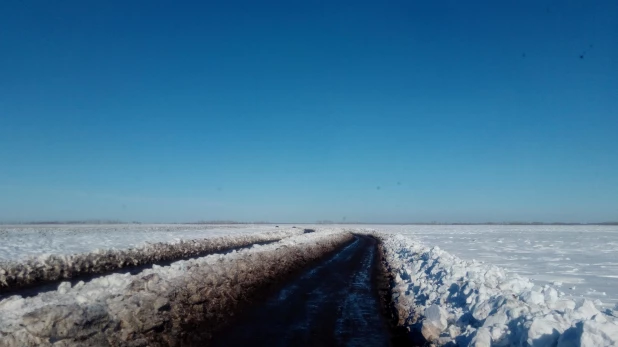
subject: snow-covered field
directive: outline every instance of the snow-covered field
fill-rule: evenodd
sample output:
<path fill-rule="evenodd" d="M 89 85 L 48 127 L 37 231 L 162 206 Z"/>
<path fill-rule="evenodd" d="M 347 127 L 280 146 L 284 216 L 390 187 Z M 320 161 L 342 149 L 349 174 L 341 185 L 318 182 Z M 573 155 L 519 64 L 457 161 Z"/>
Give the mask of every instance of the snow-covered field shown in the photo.
<path fill-rule="evenodd" d="M 0 274 L 4 273 L 1 266 L 3 261 L 16 262 L 46 254 L 107 254 L 93 251 L 97 249 L 126 249 L 140 246 L 142 251 L 151 249 L 148 244 L 159 242 L 163 248 L 170 244 L 194 247 L 200 241 L 180 242 L 227 235 L 242 242 L 263 235 L 267 239 L 282 239 L 310 241 L 314 237 L 339 237 L 341 230 L 371 233 L 382 239 L 389 270 L 394 279 L 393 300 L 398 310 L 400 324 L 422 332 L 424 336 L 438 345 L 453 344 L 475 346 L 618 346 L 618 227 L 584 226 L 360 226 L 315 227 L 322 236 L 301 236 L 303 226 L 277 228 L 273 225 L 245 226 L 163 225 L 101 226 L 0 227 Z M 71 288 L 63 283 L 56 293 L 45 294 L 23 300 L 16 296 L 0 298 L 0 309 L 14 311 L 16 305 L 27 307 L 52 295 L 63 295 Z M 42 319 L 37 315 L 15 314 L 15 327 L 21 326 L 18 320 Z M 164 267 L 165 271 L 185 270 L 184 260 Z M 129 278 L 131 275 L 111 275 L 95 280 L 93 285 L 110 278 Z M 81 310 L 88 310 L 92 305 L 88 300 L 77 304 Z M 225 278 L 224 271 L 213 275 L 214 284 Z M 103 297 L 93 291 L 92 301 L 99 305 Z M 50 301 L 50 314 L 56 314 L 56 299 Z M 14 326 L 0 314 L 0 325 Z M 188 278 L 203 278 L 194 274 L 187 273 Z M 275 244 L 264 249 L 281 249 Z M 69 264 L 74 264 L 73 257 L 67 257 Z M 234 276 L 233 281 L 243 280 Z M 268 259 L 281 259 L 275 256 Z"/>
<path fill-rule="evenodd" d="M 378 234 L 382 241 L 387 267 L 395 285 L 391 288 L 393 304 L 397 312 L 398 324 L 420 334 L 435 346 L 463 346 L 486 347 L 496 346 L 513 347 L 594 347 L 618 345 L 618 307 L 603 313 L 592 301 L 581 298 L 575 299 L 564 295 L 551 285 L 539 286 L 527 278 L 505 271 L 500 267 L 475 261 L 465 261 L 437 247 L 428 247 L 412 238 L 397 234 Z"/>
<path fill-rule="evenodd" d="M 560 290 L 575 297 L 585 297 L 600 301 L 603 307 L 614 307 L 618 302 L 618 226 L 536 226 L 476 225 L 456 226 L 434 225 L 429 226 L 421 225 L 393 226 L 376 225 L 374 226 L 356 226 L 360 228 L 371 228 L 386 232 L 403 234 L 421 242 L 429 247 L 438 246 L 448 252 L 464 260 L 477 260 L 502 267 L 511 273 L 516 273 L 531 279 L 539 285 L 554 284 Z"/>
<path fill-rule="evenodd" d="M 604 307 L 612 307 L 618 303 L 618 226 L 497 226 L 479 225 L 472 226 L 416 225 L 397 226 L 393 225 L 360 225 L 351 227 L 377 230 L 410 236 L 428 246 L 437 246 L 465 260 L 476 260 L 503 267 L 509 272 L 516 273 L 534 280 L 538 285 L 554 284 L 568 295 L 587 297 L 601 302 Z M 280 230 L 291 226 L 257 225 L 56 225 L 52 226 L 0 226 L 0 262 L 21 260 L 47 254 L 75 254 L 92 252 L 97 249 L 125 249 L 139 247 L 149 243 L 173 243 L 179 241 Z"/>
<path fill-rule="evenodd" d="M 182 240 L 190 240 L 279 230 L 273 225 L 143 225 L 120 224 L 118 225 L 46 225 L 35 226 L 19 225 L 12 226 L 6 225 L 0 225 L 0 261 L 15 261 L 47 254 L 62 255 L 88 253 L 98 249 L 125 249 L 139 247 L 149 243 L 155 243 L 159 242 L 168 243 L 178 242 Z"/>

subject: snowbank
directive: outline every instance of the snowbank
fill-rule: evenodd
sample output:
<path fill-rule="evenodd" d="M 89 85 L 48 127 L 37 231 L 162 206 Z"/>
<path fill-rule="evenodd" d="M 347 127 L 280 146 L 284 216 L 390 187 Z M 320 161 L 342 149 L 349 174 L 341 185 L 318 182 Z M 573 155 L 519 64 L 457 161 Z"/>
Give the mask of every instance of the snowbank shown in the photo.
<path fill-rule="evenodd" d="M 64 255 L 90 253 L 97 249 L 124 249 L 140 247 L 148 243 L 172 243 L 184 240 L 201 239 L 252 233 L 260 233 L 280 230 L 273 225 L 213 225 L 191 224 L 127 224 L 107 225 L 98 224 L 90 225 L 0 225 L 0 262 L 7 261 L 22 261 L 28 258 L 49 254 Z"/>
<path fill-rule="evenodd" d="M 504 269 L 476 262 L 464 261 L 436 247 L 430 248 L 401 235 L 375 234 L 381 239 L 388 270 L 393 279 L 392 295 L 398 323 L 413 332 L 422 334 L 427 341 L 439 346 L 451 345 L 464 346 L 554 346 L 562 347 L 581 346 L 618 346 L 618 325 L 615 317 L 601 313 L 591 301 L 582 299 L 578 301 L 573 300 L 549 285 L 542 287 L 534 285 L 529 279 L 507 273 Z"/>
<path fill-rule="evenodd" d="M 290 229 L 286 230 L 254 234 L 244 234 L 215 238 L 175 241 L 177 242 L 147 244 L 139 248 L 98 250 L 88 253 L 69 255 L 56 254 L 40 256 L 19 262 L 0 262 L 0 294 L 4 290 L 15 289 L 45 282 L 68 279 L 83 275 L 104 273 L 122 268 L 205 255 L 209 253 L 240 247 L 244 247 L 256 243 L 275 241 L 302 233 L 301 229 Z"/>
<path fill-rule="evenodd" d="M 618 247 L 618 226 L 566 225 L 527 225 L 523 226 L 511 225 L 377 225 L 375 226 L 358 226 L 358 228 L 372 229 L 410 237 L 427 245 L 436 246 L 462 259 L 469 260 L 474 259 L 499 266 L 510 272 L 526 276 L 539 285 L 548 284 L 558 286 L 567 294 L 574 297 L 585 297 L 600 302 L 599 310 L 612 309 L 618 302 L 618 258 L 616 254 Z"/>
<path fill-rule="evenodd" d="M 259 290 L 281 281 L 294 272 L 323 257 L 354 238 L 351 234 L 320 231 L 288 238 L 276 243 L 234 251 L 225 255 L 216 254 L 194 259 L 178 261 L 163 267 L 155 266 L 137 275 L 115 274 L 97 278 L 85 284 L 81 282 L 72 287 L 69 282 L 62 283 L 56 291 L 43 293 L 31 298 L 12 296 L 0 301 L 0 347 L 27 346 L 94 346 L 103 345 L 126 346 L 197 345 L 208 339 L 213 330 L 225 323 L 240 308 L 251 300 Z"/>

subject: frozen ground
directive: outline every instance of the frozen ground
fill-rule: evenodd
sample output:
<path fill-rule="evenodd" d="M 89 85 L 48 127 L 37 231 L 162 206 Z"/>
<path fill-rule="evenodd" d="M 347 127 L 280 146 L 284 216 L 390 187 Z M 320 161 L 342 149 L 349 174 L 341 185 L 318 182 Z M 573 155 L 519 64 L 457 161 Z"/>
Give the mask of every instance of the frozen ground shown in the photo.
<path fill-rule="evenodd" d="M 156 242 L 173 243 L 182 240 L 190 240 L 279 230 L 273 225 L 127 225 L 59 225 L 47 226 L 43 225 L 31 226 L 0 226 L 0 262 L 20 260 L 47 254 L 62 255 L 88 253 L 98 249 L 124 249 L 133 248 Z"/>
<path fill-rule="evenodd" d="M 369 232 L 382 239 L 389 272 L 394 280 L 392 291 L 393 302 L 398 311 L 399 324 L 409 327 L 437 345 L 488 346 L 559 346 L 618 346 L 618 296 L 616 254 L 618 231 L 617 227 L 479 226 L 363 226 L 339 226 L 303 236 L 301 226 L 277 244 L 231 253 L 231 259 L 242 253 L 268 249 L 298 257 L 298 261 L 303 262 L 305 251 L 289 248 L 297 242 L 308 242 L 307 247 L 321 238 L 343 241 L 341 229 L 357 232 Z M 103 248 L 127 248 L 155 242 L 170 242 L 176 245 L 186 245 L 181 240 L 207 238 L 224 234 L 239 239 L 253 238 L 256 232 L 284 231 L 271 225 L 221 227 L 186 225 L 160 226 L 105 226 L 14 228 L 0 229 L 2 249 L 13 250 L 14 259 L 45 253 L 81 253 Z M 40 294 L 30 298 L 12 296 L 0 301 L 0 323 L 19 341 L 27 335 L 22 326 L 46 327 L 45 334 L 56 334 L 54 319 L 65 310 L 61 300 L 79 300 L 72 304 L 75 308 L 104 317 L 100 304 L 109 305 L 109 288 L 102 291 L 92 287 L 108 283 L 108 279 L 121 280 L 117 293 L 143 287 L 137 277 L 116 274 L 99 278 L 71 289 L 71 283 L 62 284 L 56 292 Z M 147 291 L 158 289 L 167 291 L 167 284 L 189 290 L 216 287 L 225 282 L 240 290 L 244 276 L 235 275 L 237 271 L 246 272 L 257 282 L 271 280 L 265 277 L 273 266 L 287 266 L 280 255 L 270 253 L 261 262 L 264 270 L 254 271 L 255 259 L 240 264 L 237 270 L 194 272 L 187 265 L 199 260 L 180 261 L 164 267 L 155 266 L 137 276 L 145 281 L 155 281 L 150 275 L 174 274 L 165 283 L 145 284 Z M 177 273 L 188 281 L 201 281 L 208 276 L 212 283 L 176 283 Z M 40 312 L 19 312 L 15 310 L 37 308 L 43 300 L 47 308 Z M 119 309 L 129 315 L 135 309 L 118 302 Z M 178 305 L 159 305 L 156 299 L 152 304 L 166 311 Z M 191 295 L 186 300 L 200 304 L 202 299 Z M 221 259 L 228 256 L 214 255 L 203 259 Z M 136 285 L 126 287 L 136 279 Z M 42 332 L 30 333 L 40 337 Z M 333 243 L 323 249 L 332 249 Z"/>
<path fill-rule="evenodd" d="M 32 297 L 24 298 L 16 294 L 0 300 L 0 347 L 43 346 L 174 346 L 183 345 L 198 346 L 205 345 L 215 328 L 225 323 L 245 305 L 254 300 L 260 289 L 279 282 L 353 240 L 353 235 L 344 233 L 334 233 L 326 231 L 295 235 L 267 245 L 255 245 L 225 254 L 214 254 L 194 259 L 177 261 L 165 266 L 154 266 L 135 275 L 118 273 L 99 277 L 85 283 L 81 281 L 73 285 L 69 282 L 62 282 L 55 291 L 44 292 Z M 230 242 L 243 242 L 246 236 L 229 236 Z"/>
<path fill-rule="evenodd" d="M 516 273 L 531 279 L 538 285 L 555 284 L 558 289 L 575 297 L 581 296 L 600 301 L 603 307 L 610 308 L 618 303 L 618 226 L 489 226 L 485 225 L 467 226 L 447 226 L 441 225 L 429 226 L 411 225 L 405 226 L 378 225 L 369 227 L 383 231 L 400 233 L 419 241 L 430 247 L 437 246 L 464 260 L 477 260 L 505 268 L 507 272 Z M 357 226 L 361 228 L 370 228 L 367 226 Z"/>
<path fill-rule="evenodd" d="M 600 300 L 604 307 L 612 307 L 618 303 L 618 226 L 446 226 L 442 225 L 428 226 L 411 225 L 405 226 L 382 225 L 368 226 L 362 225 L 358 228 L 372 228 L 388 232 L 395 232 L 410 236 L 428 246 L 437 246 L 465 260 L 477 260 L 504 267 L 507 271 L 525 276 L 540 284 L 554 284 L 567 294 Z M 46 254 L 74 254 L 91 252 L 97 249 L 123 249 L 139 247 L 147 243 L 163 242 L 170 243 L 186 240 L 279 230 L 273 225 L 87 225 L 80 226 L 71 225 L 67 226 L 0 226 L 0 261 L 15 260 Z"/>

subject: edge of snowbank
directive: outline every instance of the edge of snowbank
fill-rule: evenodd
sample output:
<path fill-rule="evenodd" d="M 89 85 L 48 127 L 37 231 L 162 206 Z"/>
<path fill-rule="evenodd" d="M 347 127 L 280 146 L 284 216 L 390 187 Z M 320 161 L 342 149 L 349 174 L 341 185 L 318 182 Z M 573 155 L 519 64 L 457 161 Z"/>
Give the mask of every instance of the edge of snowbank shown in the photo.
<path fill-rule="evenodd" d="M 428 247 L 400 234 L 387 234 L 369 230 L 360 230 L 360 232 L 375 235 L 381 242 L 387 269 L 393 280 L 391 291 L 393 307 L 399 325 L 407 328 L 412 334 L 421 335 L 429 342 L 438 346 L 556 346 L 560 347 L 583 346 L 618 346 L 618 324 L 616 319 L 599 311 L 591 301 L 582 299 L 577 301 L 563 296 L 552 286 L 539 287 L 527 278 L 514 274 L 509 274 L 502 268 L 473 261 L 465 261 L 442 250 L 438 247 Z"/>
<path fill-rule="evenodd" d="M 49 346 L 104 345 L 127 346 L 194 345 L 206 342 L 214 330 L 227 322 L 242 305 L 246 304 L 262 289 L 285 279 L 290 275 L 329 254 L 353 239 L 353 235 L 346 233 L 323 231 L 288 238 L 276 243 L 262 246 L 258 245 L 224 255 L 216 254 L 189 260 L 182 260 L 163 267 L 155 266 L 137 275 L 117 274 L 99 277 L 88 283 L 80 282 L 72 288 L 68 282 L 61 284 L 57 291 L 44 293 L 25 299 L 15 295 L 0 302 L 0 347 L 25 346 Z"/>
<path fill-rule="evenodd" d="M 136 248 L 99 250 L 87 253 L 68 255 L 47 255 L 16 262 L 0 262 L 0 292 L 9 290 L 13 290 L 38 284 L 73 278 L 78 276 L 104 273 L 127 267 L 131 267 L 206 255 L 210 253 L 248 246 L 257 243 L 276 241 L 303 233 L 303 229 L 291 229 L 255 234 L 245 234 L 212 238 L 186 240 L 170 243 L 155 243 Z"/>

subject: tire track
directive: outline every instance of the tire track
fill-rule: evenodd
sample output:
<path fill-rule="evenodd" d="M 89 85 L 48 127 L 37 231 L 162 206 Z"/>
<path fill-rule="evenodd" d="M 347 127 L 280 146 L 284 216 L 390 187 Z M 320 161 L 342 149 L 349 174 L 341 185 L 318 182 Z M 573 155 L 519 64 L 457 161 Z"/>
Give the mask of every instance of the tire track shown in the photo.
<path fill-rule="evenodd" d="M 375 268 L 377 241 L 371 237 L 357 235 L 355 241 L 327 260 L 314 267 L 272 295 L 264 302 L 249 309 L 233 323 L 215 335 L 212 341 L 214 346 L 248 345 L 267 346 L 367 346 L 391 346 L 391 336 L 388 324 L 382 315 L 379 296 L 375 282 Z"/>

